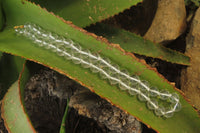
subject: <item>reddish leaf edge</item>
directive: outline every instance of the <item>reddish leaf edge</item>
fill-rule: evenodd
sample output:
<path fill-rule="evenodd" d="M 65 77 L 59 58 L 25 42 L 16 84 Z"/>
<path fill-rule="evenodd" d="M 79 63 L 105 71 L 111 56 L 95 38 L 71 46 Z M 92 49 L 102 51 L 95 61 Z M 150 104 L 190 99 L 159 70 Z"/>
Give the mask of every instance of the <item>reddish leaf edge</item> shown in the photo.
<path fill-rule="evenodd" d="M 28 122 L 30 127 L 34 133 L 37 133 L 32 124 L 31 121 L 28 116 L 26 112 L 21 99 L 22 99 L 21 94 L 20 84 L 22 75 L 24 72 L 26 65 L 26 60 L 25 63 L 23 65 L 22 71 L 20 73 L 18 80 L 17 79 L 18 85 L 18 89 L 20 101 L 20 104 L 24 114 L 26 115 L 26 118 Z M 5 112 L 3 106 L 4 108 L 4 103 L 6 95 L 7 95 L 10 90 L 8 90 L 8 91 L 5 95 L 2 101 L 1 112 L 1 116 L 4 121 L 4 124 L 8 132 L 11 133 L 10 128 L 9 130 L 8 123 L 6 121 L 6 117 L 5 119 L 4 114 Z"/>

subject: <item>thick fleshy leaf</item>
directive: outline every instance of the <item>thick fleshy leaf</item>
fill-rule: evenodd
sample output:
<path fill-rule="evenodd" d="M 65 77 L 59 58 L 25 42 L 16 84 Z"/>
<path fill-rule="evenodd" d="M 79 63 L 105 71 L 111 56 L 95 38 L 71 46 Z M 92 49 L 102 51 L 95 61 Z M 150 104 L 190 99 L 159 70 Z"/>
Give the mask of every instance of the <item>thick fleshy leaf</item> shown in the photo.
<path fill-rule="evenodd" d="M 111 26 L 104 24 L 97 23 L 97 24 L 92 26 L 87 29 L 88 30 L 100 36 L 102 36 L 109 40 L 110 42 L 118 44 L 125 50 L 129 52 L 132 52 L 141 55 L 149 56 L 150 57 L 157 58 L 173 63 L 181 64 L 185 65 L 189 65 L 190 64 L 190 60 L 189 57 L 179 52 L 166 48 L 163 46 L 159 44 L 154 44 L 153 42 L 146 40 L 145 40 L 141 37 L 135 34 L 121 29 L 115 28 Z"/>
<path fill-rule="evenodd" d="M 120 44 L 120 45 L 124 50 L 138 54 L 160 59 L 173 63 L 188 65 L 190 64 L 190 58 L 181 53 L 164 47 L 164 46 L 158 44 L 154 44 L 153 42 L 145 40 L 141 37 L 133 33 L 120 29 L 115 28 L 111 26 L 106 25 L 97 23 L 95 26 L 92 26 L 87 29 L 88 30 L 98 35 L 103 36 L 109 40 L 110 41 L 114 43 Z M 87 23 L 87 25 L 94 23 L 98 21 L 101 21 L 99 15 L 102 15 L 106 12 L 101 12 L 101 14 L 97 14 L 98 11 L 90 12 L 88 16 L 87 13 L 91 10 L 87 10 L 86 12 L 81 12 L 77 13 L 77 8 L 68 8 L 70 3 L 70 7 L 78 7 L 77 5 L 81 6 L 80 10 L 85 10 L 84 7 L 87 7 L 83 4 L 79 4 L 79 2 L 84 2 L 80 0 L 77 2 L 66 2 L 65 0 L 64 5 L 62 0 L 59 4 L 55 6 L 54 1 L 47 1 L 49 2 L 35 0 L 35 2 L 39 4 L 43 7 L 45 7 L 49 10 L 54 12 L 60 16 L 67 20 L 71 20 L 76 25 L 84 27 L 85 25 L 83 24 Z M 106 7 L 109 2 L 105 1 L 101 1 L 102 3 L 90 1 L 93 4 L 88 4 L 89 9 L 90 8 L 97 7 L 97 6 L 102 4 L 102 8 Z M 121 4 L 123 2 L 119 2 L 115 0 L 116 3 L 120 4 L 122 5 L 116 7 L 127 7 L 123 4 L 130 4 L 132 3 L 125 2 Z M 90 20 L 90 15 L 93 16 L 97 17 L 95 22 L 94 20 L 94 22 Z M 114 14 L 119 14 L 119 10 L 114 10 L 112 11 L 116 13 Z M 110 7 L 110 9 L 115 9 L 114 7 Z M 76 15 L 75 15 L 71 12 L 76 12 Z M 100 9 L 101 8 L 97 8 L 96 10 Z M 112 6 L 116 6 L 116 5 L 110 5 Z M 136 2 L 139 0 L 135 1 Z"/>
<path fill-rule="evenodd" d="M 75 25 L 82 27 L 84 27 L 97 22 L 105 19 L 115 15 L 132 6 L 137 4 L 138 3 L 143 1 L 141 0 L 123 0 L 123 2 L 120 0 L 94 0 L 59 0 L 56 2 L 53 0 L 44 1 L 42 0 L 31 0 L 33 1 L 41 6 L 46 8 L 50 11 L 54 12 L 55 14 L 60 16 L 64 18 L 66 20 L 72 21 Z"/>
<path fill-rule="evenodd" d="M 2 118 L 4 119 L 4 123 L 7 129 L 10 133 L 36 133 L 36 131 L 33 126 L 28 116 L 27 115 L 24 103 L 24 91 L 26 83 L 32 75 L 34 73 L 40 69 L 40 66 L 29 62 L 27 64 L 27 62 L 23 64 L 23 68 L 17 81 L 10 87 L 8 91 L 4 97 L 2 101 L 2 106 L 1 110 L 2 114 Z"/>
<path fill-rule="evenodd" d="M 95 35 L 88 34 L 86 31 L 75 26 L 70 23 L 64 23 L 63 21 L 39 7 L 36 6 L 25 1 L 22 4 L 20 0 L 5 0 L 3 3 L 7 20 L 7 27 L 0 35 L 0 50 L 4 52 L 10 53 L 21 56 L 28 59 L 42 64 L 60 72 L 73 79 L 85 86 L 97 94 L 111 102 L 129 113 L 135 116 L 142 121 L 158 131 L 164 133 L 174 132 L 179 133 L 186 132 L 195 133 L 200 130 L 199 123 L 200 125 L 200 120 L 197 112 L 193 109 L 191 105 L 187 103 L 183 96 L 179 95 L 182 106 L 182 110 L 176 113 L 172 118 L 166 119 L 157 116 L 151 111 L 147 108 L 145 103 L 141 102 L 135 97 L 130 96 L 127 92 L 119 90 L 117 86 L 110 85 L 107 80 L 102 80 L 98 74 L 93 73 L 87 69 L 84 68 L 80 65 L 76 65 L 51 51 L 37 46 L 30 40 L 25 37 L 17 36 L 14 31 L 13 26 L 30 22 L 35 23 L 39 25 L 47 32 L 46 30 L 50 31 L 69 39 L 74 41 L 80 44 L 82 48 L 90 50 L 93 54 L 97 53 L 104 57 L 108 58 L 116 64 L 118 64 L 121 70 L 125 69 L 128 70 L 130 75 L 139 75 L 141 79 L 149 82 L 153 86 L 157 86 L 161 90 L 167 90 L 171 93 L 175 91 L 174 89 L 175 87 L 167 82 L 164 78 L 154 71 L 150 70 L 147 66 L 140 62 L 130 53 L 126 53 L 117 45 L 111 44 L 113 45 L 108 44 L 103 38 L 99 37 L 95 37 Z"/>
<path fill-rule="evenodd" d="M 0 80 L 1 88 L 0 93 L 1 91 L 0 95 L 0 99 L 2 99 L 5 93 L 10 86 L 18 79 L 19 75 L 19 74 L 21 71 L 23 67 L 23 65 L 25 61 L 26 60 L 22 58 L 17 56 L 14 56 L 7 54 L 4 53 L 1 58 L 0 63 Z"/>
<path fill-rule="evenodd" d="M 8 92 L 6 94 L 2 102 L 2 109 L 1 107 L 2 116 L 4 120 L 5 125 L 7 129 L 10 133 L 34 133 L 36 132 L 32 126 L 32 125 L 24 110 L 23 105 L 21 101 L 21 97 L 19 85 L 17 81 L 10 87 L 10 88 Z"/>

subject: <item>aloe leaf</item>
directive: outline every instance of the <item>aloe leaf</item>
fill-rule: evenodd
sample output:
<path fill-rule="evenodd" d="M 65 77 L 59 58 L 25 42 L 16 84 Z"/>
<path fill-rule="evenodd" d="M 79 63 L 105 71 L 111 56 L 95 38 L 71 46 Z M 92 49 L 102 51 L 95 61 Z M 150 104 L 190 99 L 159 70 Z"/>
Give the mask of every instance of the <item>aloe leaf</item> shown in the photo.
<path fill-rule="evenodd" d="M 119 65 L 120 69 L 124 69 L 128 70 L 130 75 L 139 75 L 141 79 L 149 82 L 153 86 L 157 86 L 161 90 L 167 90 L 171 93 L 176 91 L 175 87 L 169 83 L 161 76 L 156 72 L 137 60 L 131 53 L 126 53 L 117 45 L 113 44 L 109 44 L 100 37 L 96 37 L 79 28 L 68 22 L 64 22 L 60 19 L 37 6 L 26 1 L 21 2 L 20 0 L 5 0 L 3 3 L 7 20 L 7 27 L 0 35 L 0 51 L 10 53 L 21 56 L 28 59 L 44 65 L 53 69 L 73 79 L 97 94 L 106 99 L 137 118 L 159 132 L 167 133 L 172 132 L 180 133 L 185 132 L 195 133 L 200 131 L 200 126 L 199 128 L 200 120 L 198 114 L 189 103 L 185 100 L 183 96 L 179 94 L 182 107 L 181 111 L 176 113 L 172 118 L 166 119 L 157 116 L 147 108 L 145 103 L 141 102 L 135 97 L 131 96 L 125 91 L 119 90 L 117 86 L 111 85 L 107 81 L 100 78 L 98 74 L 93 73 L 88 69 L 86 69 L 69 61 L 49 50 L 37 46 L 30 40 L 25 37 L 17 36 L 12 26 L 23 24 L 29 22 L 37 24 L 46 31 L 47 30 L 74 41 L 80 44 L 83 49 L 89 49 L 93 54 L 98 53 L 103 57 L 109 58 L 113 62 Z"/>
<path fill-rule="evenodd" d="M 21 72 L 23 65 L 25 61 L 26 60 L 22 58 L 17 56 L 14 56 L 7 54 L 4 53 L 1 58 L 0 63 L 0 80 L 1 88 L 0 93 L 1 91 L 0 95 L 0 99 L 2 99 L 5 93 L 10 86 L 18 79 L 19 75 L 20 71 Z"/>
<path fill-rule="evenodd" d="M 103 36 L 109 40 L 111 42 L 119 44 L 124 50 L 138 54 L 160 59 L 168 62 L 180 64 L 185 65 L 190 65 L 190 61 L 189 57 L 179 52 L 170 49 L 163 46 L 144 39 L 141 37 L 133 33 L 104 24 L 97 23 L 95 26 L 90 26 L 90 27 L 86 29 L 98 35 Z M 81 12 L 77 13 L 77 7 L 82 10 L 85 10 L 84 7 L 87 7 L 83 4 L 78 3 L 83 1 L 79 0 L 78 2 L 70 2 L 62 1 L 55 6 L 55 2 L 53 1 L 47 1 L 49 2 L 35 0 L 34 2 L 39 3 L 42 7 L 46 7 L 49 11 L 52 11 L 62 17 L 66 20 L 70 20 L 71 21 L 75 24 L 79 26 L 84 27 L 93 23 L 100 21 L 99 16 L 107 12 L 102 12 L 99 14 L 94 11 L 89 13 L 90 9 L 85 12 Z M 93 0 L 92 1 L 88 1 L 92 3 L 87 6 L 90 8 L 95 8 L 95 10 L 97 6 L 102 4 L 102 8 L 106 8 L 107 10 L 107 5 L 111 3 L 105 1 L 101 1 L 102 3 L 95 2 L 93 3 Z M 122 8 L 130 6 L 133 2 L 132 3 L 124 2 L 119 2 L 117 3 L 121 6 L 117 5 L 118 9 L 119 8 Z M 119 13 L 119 10 L 113 10 L 116 8 L 112 7 L 113 6 L 117 6 L 115 5 L 111 5 L 110 9 L 116 14 Z M 96 16 L 93 18 L 96 18 L 94 22 L 89 19 L 89 16 Z M 140 1 L 136 0 L 134 4 L 135 4 Z M 110 10 L 111 15 L 107 17 L 113 16 Z M 72 13 L 75 12 L 76 16 Z M 69 8 L 69 3 L 70 5 L 71 8 Z M 123 5 L 123 4 L 127 4 L 128 5 Z M 84 2 L 85 3 L 87 4 L 87 2 Z M 87 23 L 87 25 L 84 24 Z M 98 7 L 97 10 L 99 9 Z"/>
<path fill-rule="evenodd" d="M 10 87 L 8 91 L 4 97 L 2 101 L 2 106 L 1 110 L 2 114 L 2 118 L 4 119 L 4 123 L 7 129 L 10 133 L 36 133 L 36 131 L 33 126 L 28 116 L 27 115 L 24 102 L 24 94 L 25 86 L 30 77 L 36 71 L 40 69 L 40 65 L 36 65 L 30 62 L 24 62 L 23 67 L 21 71 L 20 75 L 17 81 Z"/>
<path fill-rule="evenodd" d="M 115 15 L 132 6 L 137 4 L 138 3 L 143 1 L 141 0 L 123 0 L 123 2 L 120 0 L 98 0 L 100 1 L 94 0 L 72 0 L 74 1 L 68 0 L 60 0 L 57 2 L 56 2 L 53 0 L 44 1 L 38 0 L 31 0 L 33 1 L 41 6 L 46 8 L 50 11 L 54 12 L 55 14 L 60 16 L 64 18 L 65 20 L 69 20 L 73 22 L 76 25 L 81 27 L 85 27 L 91 24 L 105 19 Z"/>
<path fill-rule="evenodd" d="M 32 125 L 28 117 L 27 116 L 23 107 L 23 104 L 21 100 L 21 96 L 20 91 L 21 93 L 20 87 L 26 82 L 22 81 L 24 79 L 22 79 L 20 85 L 19 84 L 17 81 L 11 86 L 9 90 L 6 94 L 2 102 L 2 106 L 1 110 L 3 119 L 4 119 L 5 125 L 10 133 L 34 133 L 36 132 L 32 126 Z M 26 77 L 21 77 L 23 78 L 27 77 L 24 75 Z"/>
<path fill-rule="evenodd" d="M 69 105 L 69 103 L 68 105 L 69 101 L 67 101 L 66 109 L 65 110 L 61 124 L 60 131 L 60 133 L 66 133 L 66 125 L 65 125 L 67 117 Z"/>
<path fill-rule="evenodd" d="M 179 52 L 166 48 L 163 46 L 159 44 L 156 44 L 150 41 L 146 40 L 139 36 L 135 34 L 121 29 L 115 28 L 111 26 L 105 24 L 99 23 L 95 24 L 97 25 L 90 26 L 90 27 L 86 29 L 100 36 L 102 36 L 108 39 L 110 42 L 120 44 L 121 47 L 125 50 L 129 52 L 132 52 L 141 55 L 150 56 L 148 57 L 158 58 L 169 62 L 174 63 L 185 65 L 190 65 L 190 58 L 187 56 Z"/>

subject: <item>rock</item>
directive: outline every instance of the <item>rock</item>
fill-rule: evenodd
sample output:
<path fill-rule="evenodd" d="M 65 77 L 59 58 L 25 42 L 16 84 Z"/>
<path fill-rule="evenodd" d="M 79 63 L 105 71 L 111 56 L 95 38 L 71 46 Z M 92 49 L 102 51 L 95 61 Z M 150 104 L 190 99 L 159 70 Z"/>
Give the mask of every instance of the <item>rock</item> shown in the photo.
<path fill-rule="evenodd" d="M 129 114 L 126 113 L 120 109 L 116 107 L 111 105 L 110 103 L 93 93 L 88 90 L 83 90 L 78 93 L 74 95 L 70 98 L 70 101 L 69 106 L 70 106 L 77 110 L 79 114 L 93 119 L 99 123 L 100 123 L 106 126 L 111 132 L 116 133 L 141 133 L 141 123 L 134 118 L 134 117 Z"/>
<path fill-rule="evenodd" d="M 52 70 L 46 69 L 42 69 L 31 77 L 29 81 L 26 83 L 25 92 L 25 106 L 29 117 L 34 127 L 38 133 L 42 132 L 53 132 L 51 133 L 59 132 L 60 125 L 67 102 L 67 99 L 69 99 L 69 107 L 67 119 L 65 124 L 67 124 L 66 131 L 70 132 L 93 133 L 141 133 L 142 127 L 141 123 L 134 117 L 126 113 L 120 109 L 112 105 L 107 101 L 101 98 L 84 87 L 80 85 L 74 81 Z M 0 118 L 0 124 L 2 123 Z"/>
<path fill-rule="evenodd" d="M 187 35 L 186 42 L 186 53 L 184 53 L 190 57 L 191 57 L 191 65 L 186 68 L 187 69 L 182 70 L 181 77 L 181 88 L 184 92 L 187 98 L 188 97 L 191 101 L 191 103 L 195 105 L 199 110 L 200 108 L 200 68 L 199 66 L 200 62 L 200 22 L 200 7 L 196 12 L 195 16 L 192 22 L 191 28 L 189 34 Z"/>
<path fill-rule="evenodd" d="M 185 31 L 186 25 L 186 11 L 185 7 L 184 0 L 158 0 L 158 7 L 153 21 L 149 29 L 145 35 L 144 38 L 152 41 L 156 43 L 165 43 L 171 41 L 175 39 L 179 36 Z"/>

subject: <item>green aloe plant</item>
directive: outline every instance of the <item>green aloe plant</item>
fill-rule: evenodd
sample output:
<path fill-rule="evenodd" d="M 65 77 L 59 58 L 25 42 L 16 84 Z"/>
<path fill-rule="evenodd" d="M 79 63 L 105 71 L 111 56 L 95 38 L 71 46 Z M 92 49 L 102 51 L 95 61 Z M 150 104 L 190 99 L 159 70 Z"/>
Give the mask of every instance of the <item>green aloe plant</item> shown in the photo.
<path fill-rule="evenodd" d="M 139 61 L 131 52 L 162 59 L 171 62 L 180 64 L 189 65 L 189 58 L 182 54 L 144 40 L 143 38 L 121 29 L 115 29 L 113 28 L 105 30 L 106 25 L 97 25 L 95 32 L 100 35 L 105 33 L 105 37 L 113 43 L 110 43 L 103 38 L 88 32 L 81 28 L 100 21 L 116 14 L 142 1 L 140 0 L 128 0 L 124 3 L 119 0 L 109 0 L 111 1 L 102 0 L 98 3 L 94 0 L 87 1 L 77 0 L 75 2 L 62 0 L 58 3 L 52 0 L 45 3 L 38 1 L 40 5 L 46 7 L 48 11 L 33 3 L 27 1 L 15 0 L 2 0 L 1 5 L 0 20 L 4 26 L 0 35 L 0 51 L 14 55 L 15 56 L 8 56 L 6 60 L 11 60 L 11 63 L 6 65 L 2 63 L 0 68 L 1 73 L 0 82 L 4 84 L 3 90 L 9 89 L 7 93 L 3 96 L 2 115 L 8 131 L 13 132 L 36 132 L 27 115 L 24 106 L 24 90 L 26 82 L 30 78 L 32 69 L 27 66 L 25 60 L 30 60 L 55 70 L 65 75 L 91 90 L 95 93 L 111 102 L 132 115 L 155 130 L 162 133 L 175 132 L 179 133 L 186 132 L 195 133 L 200 131 L 200 120 L 198 114 L 188 102 L 184 98 L 183 93 L 173 86 L 156 71 L 153 70 L 143 62 Z M 161 101 L 166 108 L 170 105 L 174 105 L 169 109 L 165 109 L 160 106 Z M 1 62 L 5 62 L 5 54 L 0 54 Z M 122 42 L 127 36 L 132 39 L 126 43 Z M 115 31 L 113 32 L 114 39 L 109 36 L 110 30 Z M 183 106 L 179 112 L 175 112 L 179 108 L 181 104 Z M 149 52 L 149 48 L 154 48 L 154 51 Z M 160 95 L 153 98 L 157 100 L 152 100 L 153 95 Z M 62 126 L 60 132 L 65 132 Z M 11 75 L 18 75 L 20 74 L 19 78 Z M 135 46 L 129 46 L 132 42 Z M 52 10 L 55 14 L 48 12 Z M 65 20 L 71 20 L 74 24 L 70 22 Z M 137 45 L 139 42 L 142 46 Z M 81 11 L 76 10 L 81 8 Z"/>

